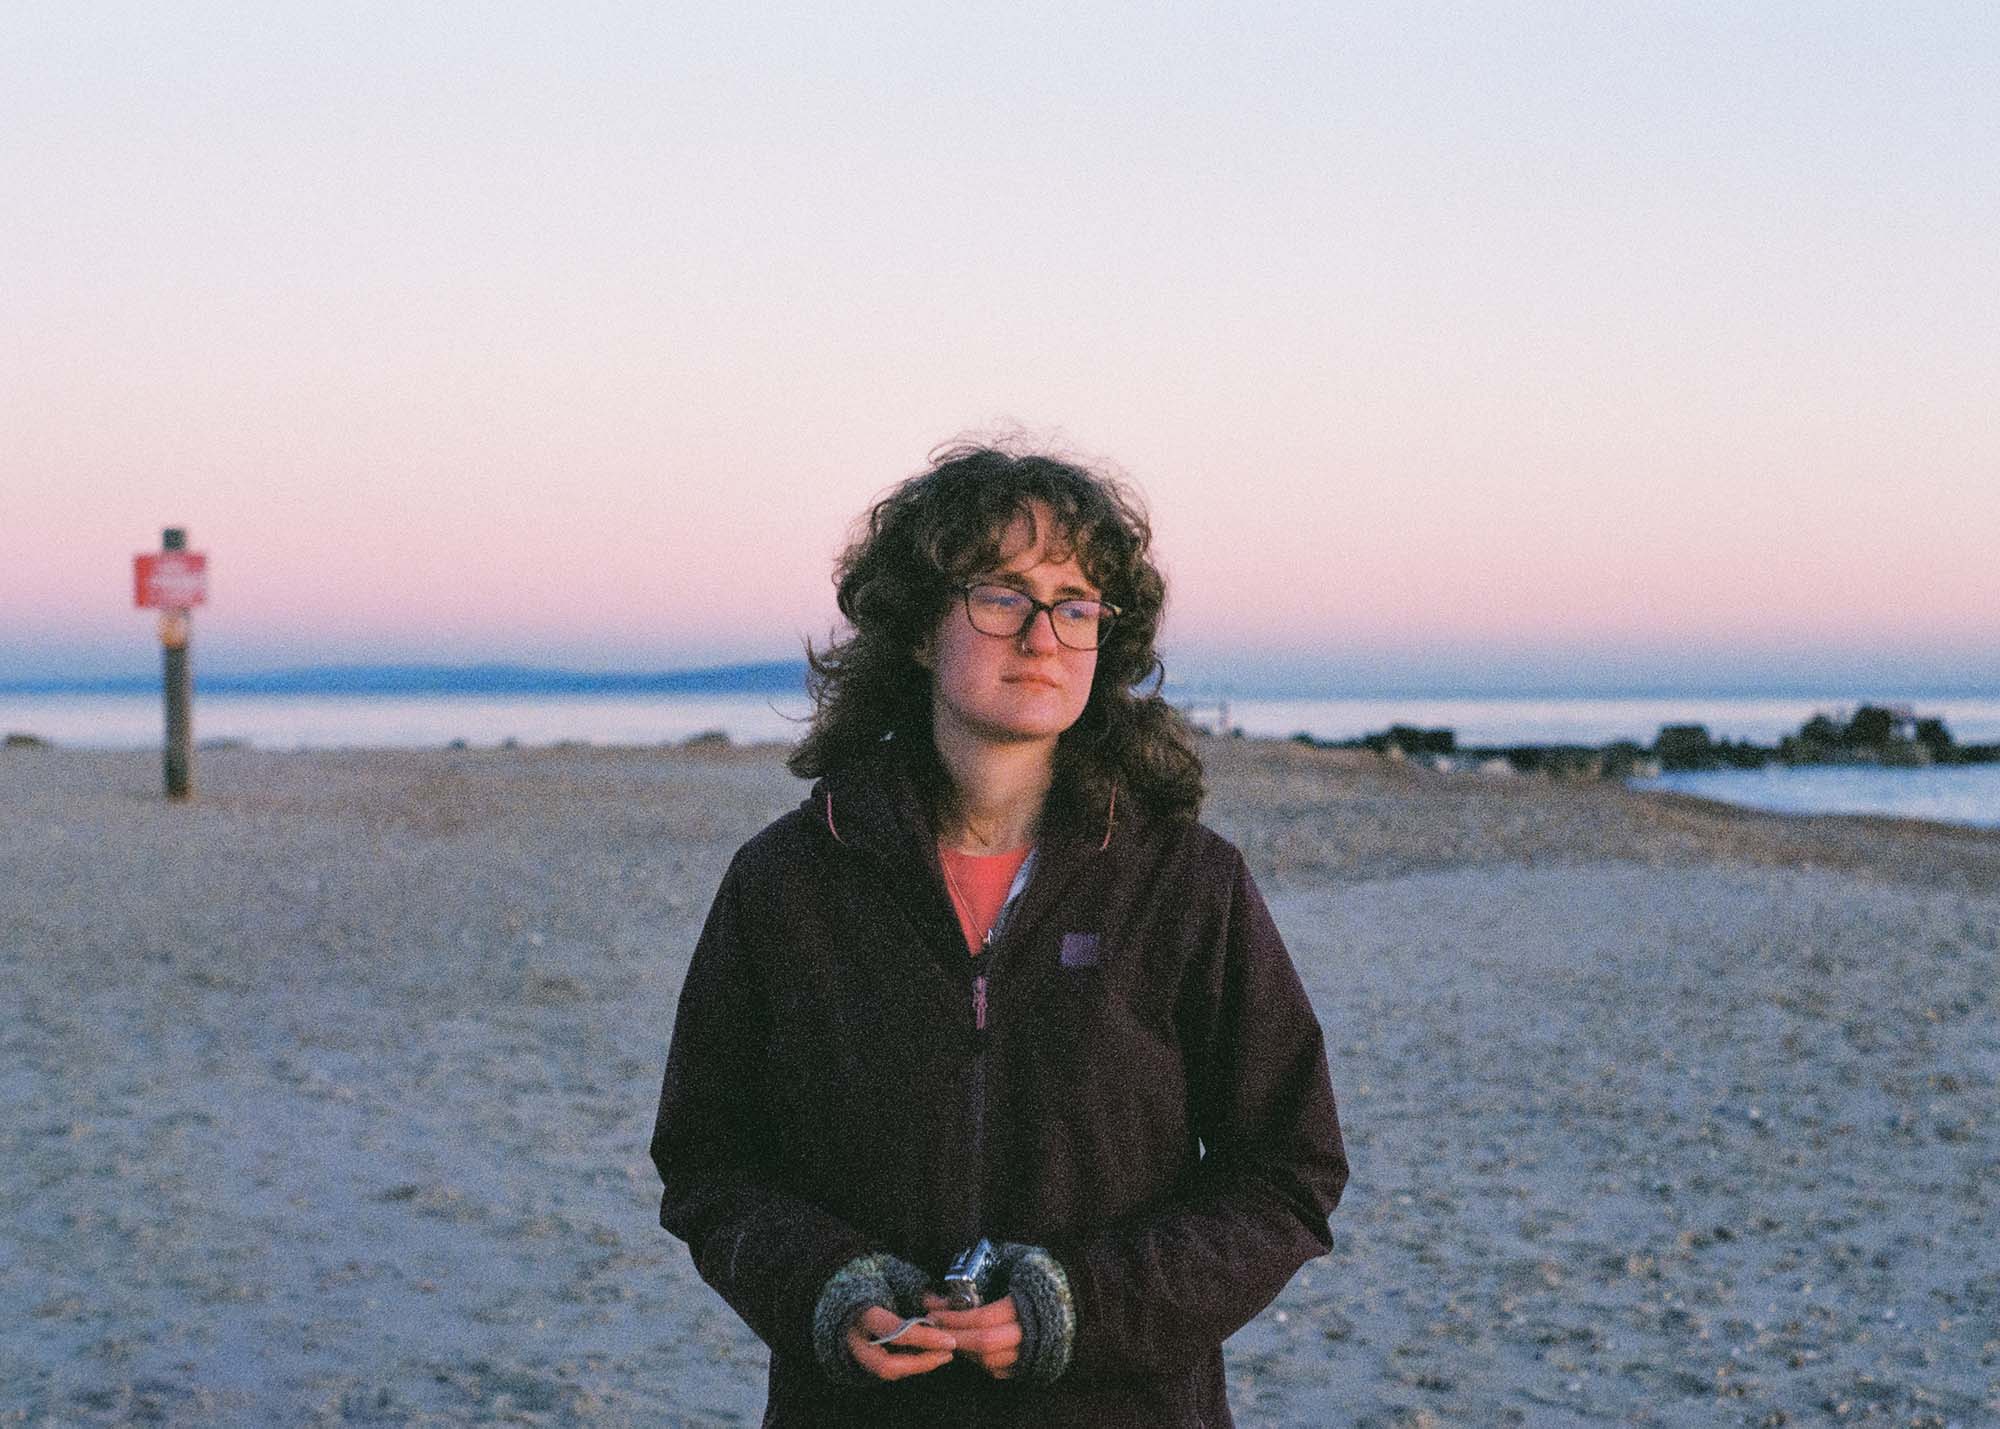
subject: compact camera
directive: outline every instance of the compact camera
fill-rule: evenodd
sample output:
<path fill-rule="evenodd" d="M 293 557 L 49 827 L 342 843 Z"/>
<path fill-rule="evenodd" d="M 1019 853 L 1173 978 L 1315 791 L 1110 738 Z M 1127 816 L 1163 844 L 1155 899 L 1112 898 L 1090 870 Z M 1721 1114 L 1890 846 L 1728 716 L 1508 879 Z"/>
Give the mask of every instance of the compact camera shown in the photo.
<path fill-rule="evenodd" d="M 989 1276 L 993 1266 L 995 1251 L 989 1240 L 983 1237 L 954 1259 L 946 1272 L 943 1283 L 944 1295 L 950 1309 L 956 1311 L 977 1308 L 982 1304 L 982 1286 Z"/>

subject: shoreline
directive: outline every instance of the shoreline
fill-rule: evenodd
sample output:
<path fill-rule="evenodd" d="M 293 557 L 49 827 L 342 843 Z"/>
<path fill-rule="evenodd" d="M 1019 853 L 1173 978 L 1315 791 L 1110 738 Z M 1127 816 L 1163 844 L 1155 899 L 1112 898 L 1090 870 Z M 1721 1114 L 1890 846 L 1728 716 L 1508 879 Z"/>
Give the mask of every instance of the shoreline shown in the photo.
<path fill-rule="evenodd" d="M 715 727 L 743 739 L 796 737 L 797 727 L 783 717 L 808 711 L 805 696 L 734 693 L 576 696 L 222 695 L 197 698 L 196 734 L 225 734 L 280 750 L 321 743 L 441 748 L 457 736 L 484 747 L 510 736 L 525 744 L 546 744 L 567 737 L 602 743 L 656 743 Z M 1448 727 L 1467 748 L 1601 749 L 1624 742 L 1649 747 L 1668 725 L 1704 725 L 1728 755 L 1779 741 L 1817 710 L 1848 707 L 1853 697 L 1827 692 L 1789 696 L 1726 694 L 1681 696 L 1231 697 L 1226 712 L 1214 697 L 1189 701 L 1169 693 L 1193 723 L 1241 725 L 1252 738 L 1288 739 L 1302 733 L 1324 741 L 1359 740 L 1400 725 L 1416 734 Z M 37 733 L 64 745 L 140 748 L 159 741 L 158 690 L 147 696 L 0 696 L 0 729 Z M 1894 691 L 1876 691 L 1891 702 L 1910 698 L 1924 715 L 1939 714 L 1964 745 L 2000 742 L 2000 695 L 1907 696 Z"/>
<path fill-rule="evenodd" d="M 1861 762 L 1764 766 L 1760 769 L 1687 771 L 1635 776 L 1582 769 L 1577 757 L 1599 753 L 1584 745 L 1524 745 L 1462 750 L 1448 763 L 1342 743 L 1304 741 L 1298 736 L 1227 735 L 1199 734 L 1202 748 L 1294 746 L 1322 756 L 1343 755 L 1465 780 L 1514 779 L 1572 784 L 1605 783 L 1644 793 L 1677 793 L 1726 806 L 1798 818 L 1880 818 L 1957 828 L 2000 829 L 2000 764 L 1976 763 L 1901 766 Z M 304 757 L 316 754 L 525 753 L 561 754 L 578 751 L 661 754 L 692 746 L 724 745 L 738 751 L 776 756 L 791 746 L 787 738 L 756 738 L 734 743 L 721 729 L 705 728 L 672 738 L 653 740 L 561 738 L 538 742 L 506 737 L 485 743 L 454 739 L 441 743 L 363 741 L 282 748 L 228 736 L 212 736 L 196 742 L 197 766 L 216 756 Z M 54 751 L 81 756 L 160 757 L 160 747 L 95 746 L 63 742 L 17 730 L 0 732 L 0 758 Z M 1508 752 L 1528 754 L 1527 766 L 1499 767 Z M 1740 783 L 1743 797 L 1729 797 L 1728 786 Z M 1699 785 L 1712 780 L 1721 788 L 1707 793 Z"/>

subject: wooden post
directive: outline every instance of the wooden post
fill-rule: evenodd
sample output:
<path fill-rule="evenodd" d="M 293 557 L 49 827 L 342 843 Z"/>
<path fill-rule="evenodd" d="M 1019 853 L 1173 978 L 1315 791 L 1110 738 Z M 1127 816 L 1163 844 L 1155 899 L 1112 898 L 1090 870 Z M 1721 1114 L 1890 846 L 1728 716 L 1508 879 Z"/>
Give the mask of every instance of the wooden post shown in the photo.
<path fill-rule="evenodd" d="M 163 651 L 163 682 L 165 711 L 164 773 L 166 798 L 183 801 L 191 797 L 193 765 L 191 704 L 192 686 L 190 654 L 191 614 L 187 608 L 167 608 L 159 616 L 159 630 Z M 184 528 L 165 528 L 161 544 L 164 551 L 186 550 L 186 534 Z"/>

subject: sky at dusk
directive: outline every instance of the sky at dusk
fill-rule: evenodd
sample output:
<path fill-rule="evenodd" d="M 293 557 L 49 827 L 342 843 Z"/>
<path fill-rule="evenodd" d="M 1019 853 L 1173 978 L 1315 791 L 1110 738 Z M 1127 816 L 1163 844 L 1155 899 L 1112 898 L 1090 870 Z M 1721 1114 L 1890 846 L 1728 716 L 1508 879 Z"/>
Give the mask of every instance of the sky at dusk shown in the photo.
<path fill-rule="evenodd" d="M 660 669 L 789 657 L 833 623 L 829 566 L 853 517 L 944 439 L 1016 428 L 1125 473 L 1148 498 L 1173 592 L 1164 647 L 1170 675 L 1297 691 L 1687 688 L 2000 690 L 2000 11 L 1989 5 L 1250 4 L 8 6 L 0 32 L 0 678 L 144 671 L 156 658 L 151 618 L 131 609 L 130 558 L 179 523 L 211 560 L 212 601 L 196 618 L 197 662 L 216 672 L 341 662 L 514 660 L 591 669 Z"/>

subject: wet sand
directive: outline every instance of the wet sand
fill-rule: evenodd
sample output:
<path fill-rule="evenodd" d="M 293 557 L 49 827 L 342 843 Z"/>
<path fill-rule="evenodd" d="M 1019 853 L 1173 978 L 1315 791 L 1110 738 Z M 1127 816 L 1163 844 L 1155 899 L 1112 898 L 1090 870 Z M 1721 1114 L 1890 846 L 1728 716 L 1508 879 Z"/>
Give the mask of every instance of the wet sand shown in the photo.
<path fill-rule="evenodd" d="M 0 1030 L 8 1151 L 0 1171 L 0 1423 L 755 1424 L 764 1354 L 656 1225 L 656 1182 L 645 1151 L 674 996 L 706 902 L 736 844 L 801 796 L 773 750 L 526 750 L 202 755 L 198 803 L 166 807 L 150 756 L 15 748 L 0 751 L 0 951 L 12 1013 Z M 1354 1167 L 1335 1246 L 1229 1345 L 1233 1397 L 1243 1425 L 1976 1424 L 2000 1421 L 1999 835 L 1882 819 L 1786 819 L 1616 788 L 1441 775 L 1281 744 L 1210 741 L 1211 822 L 1246 849 L 1324 1021 Z"/>

